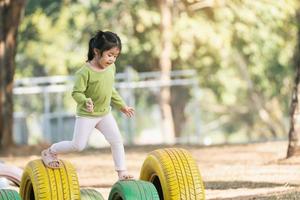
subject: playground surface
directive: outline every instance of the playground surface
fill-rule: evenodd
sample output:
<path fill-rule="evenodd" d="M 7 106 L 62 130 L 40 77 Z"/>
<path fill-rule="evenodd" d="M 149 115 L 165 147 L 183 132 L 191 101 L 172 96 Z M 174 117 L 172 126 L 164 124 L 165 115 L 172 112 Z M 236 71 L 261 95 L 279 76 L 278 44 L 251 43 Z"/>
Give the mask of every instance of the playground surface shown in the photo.
<path fill-rule="evenodd" d="M 197 163 L 205 183 L 206 193 L 207 200 L 231 199 L 235 200 L 258 199 L 282 199 L 286 200 L 291 199 L 300 199 L 300 156 L 288 159 L 284 159 L 286 154 L 287 145 L 287 141 L 273 142 L 236 145 L 199 146 L 187 145 L 176 145 L 171 147 L 184 148 L 191 152 Z M 59 158 L 68 160 L 74 165 L 78 173 L 79 182 L 82 188 L 86 187 L 97 189 L 107 199 L 111 187 L 117 180 L 117 176 L 114 170 L 110 149 L 87 149 L 82 152 L 63 155 Z M 22 168 L 31 160 L 39 158 L 39 153 L 43 147 L 38 147 L 20 147 L 14 148 L 4 154 L 0 154 L 0 160 L 12 165 Z M 159 146 L 148 146 L 126 147 L 126 151 L 127 163 L 129 171 L 137 178 L 139 177 L 139 171 L 148 152 L 160 148 L 166 148 L 169 146 Z"/>

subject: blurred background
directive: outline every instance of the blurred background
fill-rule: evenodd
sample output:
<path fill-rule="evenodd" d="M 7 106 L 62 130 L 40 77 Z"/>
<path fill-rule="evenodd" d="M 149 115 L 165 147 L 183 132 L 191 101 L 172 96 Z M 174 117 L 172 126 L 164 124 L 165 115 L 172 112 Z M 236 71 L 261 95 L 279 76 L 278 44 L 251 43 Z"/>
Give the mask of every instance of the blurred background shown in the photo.
<path fill-rule="evenodd" d="M 295 74 L 292 61 L 297 40 L 297 22 L 295 17 L 299 2 L 295 0 L 263 0 L 259 1 L 247 0 L 178 0 L 168 1 L 112 0 L 101 1 L 95 0 L 27 0 L 18 31 L 16 61 L 13 95 L 14 103 L 14 124 L 13 139 L 18 144 L 29 144 L 50 143 L 72 138 L 75 116 L 76 105 L 71 96 L 74 73 L 86 63 L 89 39 L 98 30 L 109 30 L 117 33 L 121 38 L 123 45 L 122 53 L 116 63 L 117 68 L 116 87 L 127 103 L 135 108 L 136 114 L 133 119 L 128 119 L 115 109 L 113 110 L 126 144 L 131 145 L 175 143 L 207 145 L 225 143 L 245 143 L 270 140 L 288 140 L 290 102 Z M 88 145 L 98 147 L 107 145 L 102 135 L 94 131 Z"/>
<path fill-rule="evenodd" d="M 86 64 L 89 39 L 99 30 L 116 32 L 120 37 L 123 45 L 122 52 L 116 63 L 117 74 L 115 86 L 128 105 L 134 107 L 136 112 L 134 117 L 129 119 L 113 107 L 113 113 L 118 123 L 126 145 L 126 158 L 129 170 L 135 177 L 139 176 L 143 160 L 149 152 L 159 148 L 176 147 L 190 151 L 204 179 L 206 199 L 214 200 L 225 199 L 300 199 L 300 105 L 298 101 L 300 97 L 300 0 L 292 0 L 124 0 L 0 0 L 0 160 L 23 168 L 29 160 L 39 159 L 41 150 L 58 141 L 72 139 L 77 105 L 71 96 L 75 72 Z M 101 134 L 95 130 L 90 137 L 87 151 L 63 155 L 60 158 L 72 161 L 77 171 L 81 187 L 92 187 L 102 192 L 107 198 L 110 188 L 116 180 L 109 145 Z"/>

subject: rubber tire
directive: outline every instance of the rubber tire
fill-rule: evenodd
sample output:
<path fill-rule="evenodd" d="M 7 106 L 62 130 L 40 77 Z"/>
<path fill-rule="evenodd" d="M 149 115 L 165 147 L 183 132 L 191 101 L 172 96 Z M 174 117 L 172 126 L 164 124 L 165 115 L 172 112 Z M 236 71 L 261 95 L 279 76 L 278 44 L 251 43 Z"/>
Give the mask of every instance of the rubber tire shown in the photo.
<path fill-rule="evenodd" d="M 0 163 L 0 177 L 4 177 L 9 180 L 13 182 L 16 186 L 20 187 L 20 184 L 23 171 L 22 169 L 15 166 L 9 165 L 4 163 Z"/>
<path fill-rule="evenodd" d="M 157 192 L 156 189 L 152 183 L 144 181 L 136 180 L 131 180 L 127 181 L 119 181 L 113 185 L 109 195 L 109 200 L 159 200 L 159 197 Z"/>
<path fill-rule="evenodd" d="M 26 166 L 23 173 L 21 181 L 20 190 L 20 194 L 23 200 L 33 200 L 31 199 L 40 200 L 58 200 L 65 199 L 80 200 L 80 190 L 77 175 L 75 170 L 71 163 L 66 161 L 61 160 L 62 167 L 58 169 L 50 169 L 44 165 L 41 159 L 37 159 L 29 162 Z"/>
<path fill-rule="evenodd" d="M 159 149 L 149 153 L 143 164 L 140 174 L 140 179 L 143 180 L 152 182 L 155 186 L 159 194 L 161 200 L 176 200 L 180 199 L 189 200 L 201 200 L 205 199 L 205 191 L 203 182 L 198 168 L 196 163 L 189 152 L 187 150 L 178 148 L 167 148 L 165 149 Z"/>
<path fill-rule="evenodd" d="M 21 198 L 17 191 L 9 189 L 0 189 L 0 200 L 21 200 Z"/>
<path fill-rule="evenodd" d="M 83 188 L 85 189 L 80 189 L 81 196 L 81 200 L 104 200 L 103 196 L 98 191 L 94 189 L 89 189 Z"/>

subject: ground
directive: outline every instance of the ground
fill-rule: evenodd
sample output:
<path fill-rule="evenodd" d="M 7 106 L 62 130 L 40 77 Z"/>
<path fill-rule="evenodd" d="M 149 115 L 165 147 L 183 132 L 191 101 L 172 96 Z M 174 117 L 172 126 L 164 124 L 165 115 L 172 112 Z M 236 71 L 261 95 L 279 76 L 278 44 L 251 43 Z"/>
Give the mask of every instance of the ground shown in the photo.
<path fill-rule="evenodd" d="M 231 199 L 235 200 L 254 199 L 296 199 L 300 199 L 300 157 L 295 157 L 288 159 L 284 159 L 286 154 L 287 146 L 287 141 L 275 142 L 236 145 L 225 145 L 205 147 L 201 146 L 186 145 L 177 147 L 184 148 L 190 151 L 197 163 L 206 187 L 206 199 L 210 200 L 215 199 Z M 89 187 L 97 189 L 107 199 L 111 187 L 117 179 L 116 173 L 114 172 L 111 154 L 109 149 L 89 149 L 82 152 L 69 154 L 61 156 L 61 159 L 65 159 L 71 161 L 77 170 L 79 180 L 81 187 Z M 39 154 L 41 147 L 20 147 L 13 149 L 6 153 L 2 153 L 0 159 L 8 163 L 19 167 L 24 168 L 28 161 L 39 158 Z M 164 148 L 168 146 L 141 146 L 137 147 L 126 147 L 126 154 L 129 171 L 137 178 L 139 177 L 139 172 L 143 162 L 148 152 L 158 148 Z"/>

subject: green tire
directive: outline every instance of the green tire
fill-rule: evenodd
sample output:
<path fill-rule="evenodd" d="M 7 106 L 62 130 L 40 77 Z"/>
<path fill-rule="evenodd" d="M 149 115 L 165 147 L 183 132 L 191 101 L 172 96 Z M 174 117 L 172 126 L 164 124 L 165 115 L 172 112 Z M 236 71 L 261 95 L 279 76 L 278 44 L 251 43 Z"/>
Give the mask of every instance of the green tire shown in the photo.
<path fill-rule="evenodd" d="M 109 200 L 159 200 L 159 196 L 153 184 L 149 182 L 136 180 L 131 180 L 127 181 L 119 181 L 113 185 L 109 195 Z"/>
<path fill-rule="evenodd" d="M 81 200 L 104 200 L 103 196 L 100 194 L 102 193 L 100 193 L 94 189 L 89 189 L 83 188 L 85 189 L 80 189 L 81 196 Z"/>
<path fill-rule="evenodd" d="M 0 189 L 0 200 L 21 200 L 21 198 L 17 191 L 9 189 Z"/>

